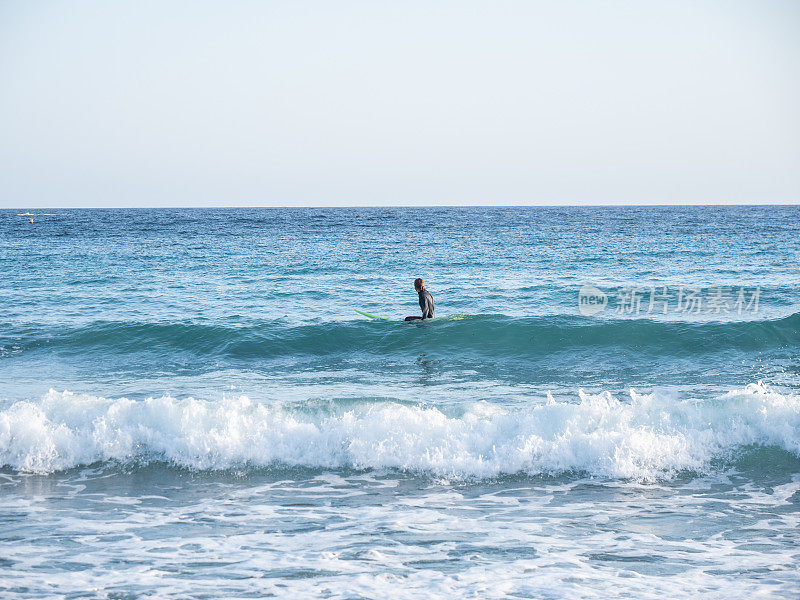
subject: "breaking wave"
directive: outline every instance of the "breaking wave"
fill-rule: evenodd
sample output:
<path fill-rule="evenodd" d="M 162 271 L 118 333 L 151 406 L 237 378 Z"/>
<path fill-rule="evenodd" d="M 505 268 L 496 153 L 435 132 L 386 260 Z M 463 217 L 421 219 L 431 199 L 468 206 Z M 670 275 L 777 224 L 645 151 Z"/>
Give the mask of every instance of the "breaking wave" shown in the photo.
<path fill-rule="evenodd" d="M 21 472 L 50 473 L 100 461 L 142 465 L 158 461 L 193 470 L 303 467 L 329 469 L 394 469 L 454 479 L 495 477 L 510 474 L 549 474 L 579 472 L 597 476 L 648 479 L 670 477 L 682 471 L 704 472 L 714 468 L 715 461 L 733 458 L 748 447 L 775 447 L 800 457 L 800 396 L 780 393 L 759 382 L 706 401 L 632 392 L 623 402 L 606 392 L 595 396 L 581 392 L 574 402 L 557 401 L 549 396 L 515 409 L 480 401 L 458 409 L 386 400 L 338 400 L 301 404 L 260 404 L 243 397 L 207 401 L 166 396 L 144 400 L 114 399 L 52 391 L 37 401 L 17 401 L 0 412 L 0 465 Z"/>

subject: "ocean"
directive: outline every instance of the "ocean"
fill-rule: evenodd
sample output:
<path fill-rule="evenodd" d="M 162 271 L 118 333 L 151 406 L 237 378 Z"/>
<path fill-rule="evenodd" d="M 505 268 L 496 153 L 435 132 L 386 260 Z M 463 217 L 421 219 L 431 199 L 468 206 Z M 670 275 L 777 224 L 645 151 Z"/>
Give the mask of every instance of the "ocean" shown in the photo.
<path fill-rule="evenodd" d="M 738 207 L 70 209 L 0 211 L 0 594 L 4 598 L 687 598 L 800 598 L 800 206 Z M 407 323 L 402 318 L 420 313 L 412 280 L 422 276 L 436 303 L 436 319 Z M 369 320 L 354 309 L 392 319 Z"/>

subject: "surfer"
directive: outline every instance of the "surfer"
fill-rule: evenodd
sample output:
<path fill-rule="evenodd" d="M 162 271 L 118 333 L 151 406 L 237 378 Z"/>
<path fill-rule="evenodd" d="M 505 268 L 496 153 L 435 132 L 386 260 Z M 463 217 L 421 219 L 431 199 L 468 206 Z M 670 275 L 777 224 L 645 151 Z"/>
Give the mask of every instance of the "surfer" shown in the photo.
<path fill-rule="evenodd" d="M 404 321 L 421 320 L 428 319 L 434 317 L 434 301 L 432 295 L 425 289 L 423 278 L 417 278 L 414 282 L 415 289 L 418 293 L 419 299 L 419 304 L 422 311 L 422 316 L 407 316 Z"/>

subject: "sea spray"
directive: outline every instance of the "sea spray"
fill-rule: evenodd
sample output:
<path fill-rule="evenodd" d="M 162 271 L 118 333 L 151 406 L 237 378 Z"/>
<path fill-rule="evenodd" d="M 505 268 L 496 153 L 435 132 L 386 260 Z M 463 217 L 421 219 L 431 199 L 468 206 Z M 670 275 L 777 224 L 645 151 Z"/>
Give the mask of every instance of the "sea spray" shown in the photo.
<path fill-rule="evenodd" d="M 46 473 L 101 461 L 143 464 L 159 460 L 194 471 L 295 466 L 315 468 L 396 469 L 458 479 L 575 471 L 597 476 L 648 479 L 669 477 L 681 471 L 707 472 L 715 459 L 729 459 L 748 446 L 773 446 L 800 457 L 800 396 L 783 394 L 759 382 L 708 400 L 682 399 L 669 395 L 631 393 L 622 401 L 608 392 L 590 394 L 580 391 L 574 402 L 532 398 L 520 408 L 477 402 L 450 413 L 429 404 L 412 405 L 384 400 L 322 402 L 313 410 L 287 403 L 254 403 L 244 396 L 210 401 L 165 396 L 143 400 L 111 399 L 52 390 L 39 401 L 16 402 L 0 413 L 0 462 L 18 471 Z"/>

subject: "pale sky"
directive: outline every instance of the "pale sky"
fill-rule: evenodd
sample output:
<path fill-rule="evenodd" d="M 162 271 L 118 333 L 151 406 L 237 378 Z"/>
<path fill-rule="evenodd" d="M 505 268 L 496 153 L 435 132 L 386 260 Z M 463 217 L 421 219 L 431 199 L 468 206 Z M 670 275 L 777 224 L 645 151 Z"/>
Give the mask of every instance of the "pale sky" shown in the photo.
<path fill-rule="evenodd" d="M 60 1 L 0 0 L 0 207 L 129 206 L 281 206 L 302 205 L 800 203 L 800 4 L 797 0 L 705 1 L 362 1 Z"/>

